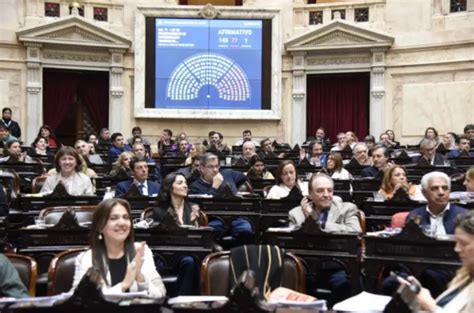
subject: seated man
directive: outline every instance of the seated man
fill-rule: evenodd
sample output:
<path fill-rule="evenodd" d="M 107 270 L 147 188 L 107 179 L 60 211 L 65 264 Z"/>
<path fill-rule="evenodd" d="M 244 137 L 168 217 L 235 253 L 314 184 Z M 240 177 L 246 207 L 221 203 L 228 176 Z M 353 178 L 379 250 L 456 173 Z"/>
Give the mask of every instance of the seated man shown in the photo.
<path fill-rule="evenodd" d="M 210 153 L 206 153 L 200 157 L 200 178 L 191 184 L 190 194 L 205 194 L 215 196 L 223 186 L 229 186 L 235 195 L 238 191 L 238 187 L 245 183 L 247 181 L 247 177 L 241 172 L 230 170 L 219 171 L 219 160 L 217 156 Z M 231 232 L 233 240 L 236 244 L 245 244 L 253 241 L 253 232 L 250 223 L 245 218 L 237 218 L 232 221 L 231 228 Z M 220 219 L 210 219 L 209 224 L 219 235 L 223 235 L 224 231 L 224 226 Z"/>
<path fill-rule="evenodd" d="M 127 141 L 127 143 L 131 146 L 133 145 L 133 141 L 135 137 L 139 137 L 142 139 L 142 143 L 145 145 L 149 146 L 150 145 L 150 141 L 147 138 L 143 137 L 142 136 L 142 131 L 140 127 L 136 126 L 132 128 L 132 137 L 130 137 Z"/>
<path fill-rule="evenodd" d="M 209 132 L 209 137 L 210 139 L 209 144 L 206 148 L 206 150 L 210 150 L 214 148 L 218 151 L 228 155 L 231 151 L 231 150 L 228 146 L 228 145 L 223 142 L 223 137 L 222 133 L 214 131 Z"/>
<path fill-rule="evenodd" d="M 245 130 L 244 130 L 242 134 L 243 138 L 239 140 L 235 143 L 235 146 L 240 146 L 244 144 L 242 143 L 249 141 L 253 142 L 256 147 L 260 146 L 258 145 L 260 144 L 252 139 L 252 134 L 251 130 L 247 129 Z"/>
<path fill-rule="evenodd" d="M 466 209 L 449 203 L 449 196 L 451 188 L 451 179 L 444 173 L 436 171 L 423 175 L 421 182 L 422 192 L 427 201 L 427 205 L 413 210 L 408 215 L 407 220 L 418 216 L 421 220 L 421 226 L 431 234 L 437 235 L 454 234 L 455 225 L 455 220 L 458 215 L 466 213 Z M 448 282 L 452 279 L 453 273 L 447 270 L 435 269 L 427 269 L 422 274 L 420 278 L 422 285 L 429 289 L 435 297 L 445 290 Z M 383 282 L 382 291 L 384 294 L 391 295 L 398 288 L 398 281 L 393 277 L 389 277 Z M 401 273 L 401 276 L 407 277 L 408 273 Z"/>
<path fill-rule="evenodd" d="M 102 128 L 99 133 L 99 137 L 97 141 L 97 144 L 100 145 L 110 145 L 111 143 L 110 130 L 106 128 Z"/>
<path fill-rule="evenodd" d="M 390 154 L 387 148 L 383 146 L 378 145 L 373 148 L 372 154 L 373 166 L 365 168 L 361 171 L 361 177 L 371 177 L 373 178 L 378 177 L 383 177 L 383 171 L 390 166 L 389 160 Z"/>
<path fill-rule="evenodd" d="M 167 150 L 170 149 L 174 142 L 171 138 L 172 138 L 173 132 L 169 129 L 163 129 L 163 130 L 157 145 L 159 154 L 162 156 L 166 154 Z"/>
<path fill-rule="evenodd" d="M 111 137 L 112 145 L 110 148 L 108 153 L 109 157 L 116 157 L 120 156 L 120 154 L 126 151 L 132 151 L 131 147 L 127 144 L 125 144 L 123 135 L 122 134 L 117 132 L 118 133 L 113 133 Z"/>
<path fill-rule="evenodd" d="M 446 165 L 446 158 L 442 155 L 436 152 L 437 143 L 434 139 L 428 138 L 423 138 L 420 143 L 420 150 L 421 156 L 413 158 L 413 161 L 417 163 L 424 161 L 429 164 L 433 166 L 442 166 Z"/>
<path fill-rule="evenodd" d="M 258 154 L 262 159 L 269 158 L 275 158 L 279 156 L 273 151 L 272 141 L 268 138 L 264 138 L 266 139 L 261 140 L 260 144 L 261 148 L 259 153 Z"/>
<path fill-rule="evenodd" d="M 309 197 L 305 197 L 301 202 L 301 206 L 293 208 L 289 213 L 289 224 L 295 226 L 300 225 L 308 218 L 312 218 L 319 223 L 323 231 L 330 232 L 361 233 L 362 231 L 358 217 L 357 207 L 353 203 L 343 202 L 341 198 L 333 196 L 334 186 L 334 182 L 329 176 L 322 174 L 313 174 L 309 183 Z M 318 273 L 318 278 L 316 282 L 316 287 L 328 288 L 332 291 L 333 301 L 338 302 L 348 298 L 351 294 L 350 284 L 346 273 L 340 265 L 331 263 Z"/>
<path fill-rule="evenodd" d="M 464 128 L 463 130 L 465 135 L 470 139 L 470 145 L 473 146 L 474 146 L 474 124 L 467 124 Z"/>
<path fill-rule="evenodd" d="M 457 145 L 456 149 L 452 150 L 447 154 L 448 158 L 460 158 L 463 153 L 470 157 L 474 157 L 474 153 L 470 152 L 470 139 L 469 137 L 465 135 L 461 135 L 459 138 L 459 142 Z"/>
<path fill-rule="evenodd" d="M 133 184 L 137 186 L 140 193 L 145 196 L 154 197 L 158 196 L 159 191 L 161 187 L 159 183 L 147 179 L 148 177 L 148 167 L 147 162 L 143 160 L 139 160 L 137 157 L 133 157 L 130 162 L 130 166 L 134 179 L 126 181 L 119 182 L 116 187 L 116 191 L 115 196 L 118 197 L 123 195 L 127 193 L 132 185 Z"/>
<path fill-rule="evenodd" d="M 370 157 L 369 156 L 368 151 L 369 153 L 368 145 L 363 142 L 359 142 L 355 144 L 353 151 L 353 158 L 362 166 L 372 166 L 373 164 L 372 158 Z"/>
<path fill-rule="evenodd" d="M 200 177 L 199 166 L 200 168 L 200 155 L 196 155 L 191 157 L 191 164 L 186 167 L 180 168 L 175 172 L 181 174 L 186 178 L 188 185 L 190 185 Z"/>
<path fill-rule="evenodd" d="M 247 141 L 243 143 L 242 148 L 242 154 L 241 158 L 245 161 L 246 165 L 255 154 L 256 156 L 256 147 L 254 143 L 250 141 Z"/>
<path fill-rule="evenodd" d="M 334 144 L 330 150 L 331 151 L 341 151 L 345 149 L 347 145 L 347 140 L 346 133 L 345 133 L 342 132 L 337 135 L 337 143 Z"/>
<path fill-rule="evenodd" d="M 77 140 L 75 143 L 74 147 L 79 155 L 81 155 L 85 161 L 92 164 L 96 164 L 100 165 L 104 163 L 100 156 L 95 154 L 90 153 L 91 149 L 91 145 L 83 140 Z"/>
<path fill-rule="evenodd" d="M 28 291 L 22 282 L 20 278 L 18 273 L 13 265 L 5 255 L 0 254 L 0 299 L 4 297 L 20 298 L 24 298 L 29 297 Z"/>
<path fill-rule="evenodd" d="M 147 153 L 144 144 L 140 143 L 135 143 L 133 146 L 133 152 L 138 159 L 141 160 L 145 161 L 148 165 L 152 165 L 154 166 L 154 170 L 150 173 L 153 178 L 153 180 L 159 183 L 162 181 L 161 172 L 160 166 L 155 162 L 155 160 L 147 156 Z"/>

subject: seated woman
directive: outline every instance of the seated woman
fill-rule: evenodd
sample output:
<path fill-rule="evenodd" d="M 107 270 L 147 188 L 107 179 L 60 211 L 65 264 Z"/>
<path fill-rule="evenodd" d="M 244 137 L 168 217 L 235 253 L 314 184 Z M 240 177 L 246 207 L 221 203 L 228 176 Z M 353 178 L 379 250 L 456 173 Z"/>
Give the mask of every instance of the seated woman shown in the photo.
<path fill-rule="evenodd" d="M 36 137 L 31 146 L 32 146 L 31 155 L 33 156 L 38 155 L 42 156 L 51 155 L 53 154 L 49 151 L 48 150 L 48 142 L 46 138 L 39 136 L 40 137 Z"/>
<path fill-rule="evenodd" d="M 76 257 L 73 288 L 77 287 L 83 276 L 90 267 L 97 268 L 102 278 L 101 290 L 104 294 L 145 291 L 150 298 L 163 298 L 166 294 L 166 290 L 159 274 L 156 270 L 151 249 L 143 242 L 134 244 L 134 234 L 131 219 L 130 205 L 126 200 L 114 198 L 102 201 L 97 207 L 93 214 L 90 238 L 90 248 Z"/>
<path fill-rule="evenodd" d="M 432 139 L 439 143 L 439 138 L 438 131 L 433 127 L 427 127 L 425 131 L 424 138 Z"/>
<path fill-rule="evenodd" d="M 385 171 L 380 190 L 377 192 L 386 200 L 391 199 L 398 189 L 402 188 L 406 191 L 410 198 L 414 199 L 417 191 L 416 185 L 408 183 L 407 178 L 407 172 L 404 166 L 398 165 L 394 165 Z"/>
<path fill-rule="evenodd" d="M 279 199 L 287 197 L 294 186 L 297 186 L 300 190 L 303 196 L 308 196 L 308 182 L 300 182 L 297 178 L 297 170 L 295 165 L 293 161 L 289 160 L 284 160 L 279 163 L 276 174 L 276 182 L 277 184 L 272 187 L 266 197 L 268 199 Z"/>
<path fill-rule="evenodd" d="M 52 129 L 49 125 L 42 125 L 37 135 L 37 137 L 44 137 L 47 141 L 49 149 L 50 148 L 54 149 L 59 148 L 60 145 L 57 140 Z"/>
<path fill-rule="evenodd" d="M 328 157 L 326 170 L 327 170 L 329 176 L 333 179 L 343 180 L 347 180 L 352 179 L 352 177 L 350 173 L 343 167 L 343 163 L 341 154 L 336 152 L 331 152 Z"/>
<path fill-rule="evenodd" d="M 83 195 L 94 195 L 94 189 L 90 178 L 85 174 L 81 172 L 83 164 L 83 161 L 74 148 L 66 146 L 59 149 L 55 156 L 54 163 L 56 173 L 48 176 L 40 192 L 43 194 L 48 194 L 54 191 L 56 185 L 60 182 L 64 183 L 65 188 L 70 195 L 78 196 Z"/>
<path fill-rule="evenodd" d="M 118 176 L 131 177 L 132 175 L 132 171 L 130 167 L 130 162 L 132 158 L 135 155 L 131 152 L 127 151 L 123 152 L 122 152 L 115 162 L 112 165 L 112 170 L 111 170 L 109 175 L 112 176 Z"/>
<path fill-rule="evenodd" d="M 455 238 L 456 244 L 454 250 L 459 255 L 462 265 L 449 285 L 447 290 L 435 299 L 431 295 L 429 290 L 425 288 L 421 288 L 420 292 L 416 296 L 416 300 L 420 307 L 420 311 L 431 312 L 474 312 L 474 281 L 472 278 L 474 274 L 474 211 L 470 211 L 464 215 L 459 216 L 455 224 Z M 399 279 L 402 284 L 416 284 L 420 285 L 418 281 L 413 277 L 408 277 L 408 281 Z"/>
<path fill-rule="evenodd" d="M 188 188 L 186 179 L 182 174 L 176 173 L 171 173 L 164 178 L 158 199 L 158 206 L 153 209 L 153 219 L 158 222 L 162 221 L 166 214 L 172 215 L 178 225 L 184 225 L 203 226 L 205 222 L 205 216 L 201 213 L 198 205 L 190 203 L 187 198 L 188 194 Z M 184 256 L 178 262 L 176 270 L 178 274 L 177 281 L 177 295 L 199 295 L 199 271 L 200 267 L 198 262 L 191 256 Z"/>
<path fill-rule="evenodd" d="M 259 155 L 255 155 L 250 159 L 249 163 L 250 167 L 249 171 L 245 173 L 249 179 L 267 179 L 271 180 L 275 178 L 274 177 L 271 172 L 266 169 L 264 161 Z"/>
<path fill-rule="evenodd" d="M 400 147 L 400 142 L 396 141 L 395 136 L 395 134 L 393 130 L 389 129 L 384 132 L 388 135 L 389 139 L 389 143 L 390 143 L 392 149 L 399 149 Z"/>
<path fill-rule="evenodd" d="M 35 163 L 35 161 L 31 159 L 32 158 L 28 156 L 26 152 L 22 152 L 20 142 L 16 139 L 7 142 L 4 151 L 4 157 L 0 158 L 0 163 L 8 162 L 9 163 L 21 162 L 30 163 Z"/>

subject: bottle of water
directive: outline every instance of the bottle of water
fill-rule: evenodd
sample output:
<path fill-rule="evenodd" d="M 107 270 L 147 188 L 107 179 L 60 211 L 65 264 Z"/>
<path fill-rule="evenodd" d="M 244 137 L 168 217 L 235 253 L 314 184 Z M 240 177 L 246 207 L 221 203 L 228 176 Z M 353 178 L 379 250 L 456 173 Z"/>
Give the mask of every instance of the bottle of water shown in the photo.
<path fill-rule="evenodd" d="M 115 194 L 114 190 L 113 192 L 111 187 L 106 187 L 106 190 L 104 194 L 103 200 L 114 198 Z"/>

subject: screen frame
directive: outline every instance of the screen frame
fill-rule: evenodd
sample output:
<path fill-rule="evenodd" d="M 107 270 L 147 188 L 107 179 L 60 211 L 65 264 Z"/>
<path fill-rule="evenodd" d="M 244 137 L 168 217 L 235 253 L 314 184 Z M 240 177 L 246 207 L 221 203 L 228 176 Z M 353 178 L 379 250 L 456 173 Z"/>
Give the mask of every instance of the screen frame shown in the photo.
<path fill-rule="evenodd" d="M 136 118 L 187 119 L 246 119 L 277 120 L 281 119 L 281 67 L 282 57 L 281 53 L 282 45 L 280 31 L 280 11 L 276 10 L 226 7 L 214 7 L 218 10 L 220 19 L 244 19 L 267 20 L 271 22 L 271 49 L 269 49 L 271 57 L 271 70 L 265 74 L 263 70 L 262 75 L 271 75 L 271 79 L 266 79 L 266 86 L 262 84 L 262 88 L 271 88 L 266 99 L 261 99 L 270 103 L 270 107 L 262 105 L 263 109 L 255 110 L 187 109 L 174 109 L 154 108 L 154 105 L 144 105 L 151 100 L 150 94 L 146 92 L 147 84 L 150 88 L 150 80 L 154 81 L 154 67 L 150 62 L 154 57 L 146 45 L 151 44 L 146 39 L 146 24 L 155 18 L 165 17 L 172 18 L 198 18 L 203 6 L 167 6 L 165 7 L 138 7 L 135 15 L 135 64 L 134 87 L 134 114 Z M 272 101 L 267 101 L 269 96 Z"/>

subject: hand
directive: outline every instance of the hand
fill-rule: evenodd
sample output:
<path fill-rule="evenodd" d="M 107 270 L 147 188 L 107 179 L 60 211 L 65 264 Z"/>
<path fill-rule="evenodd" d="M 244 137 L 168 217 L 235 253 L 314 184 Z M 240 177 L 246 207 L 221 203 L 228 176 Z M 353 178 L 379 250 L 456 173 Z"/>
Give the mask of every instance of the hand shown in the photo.
<path fill-rule="evenodd" d="M 397 280 L 402 284 L 408 285 L 415 284 L 419 286 L 420 286 L 420 292 L 416 295 L 416 299 L 419 305 L 420 305 L 420 309 L 424 311 L 434 312 L 436 308 L 436 302 L 431 295 L 430 291 L 427 289 L 422 287 L 418 280 L 414 277 L 413 276 L 409 276 L 406 280 L 398 276 L 397 275 Z"/>
<path fill-rule="evenodd" d="M 311 201 L 308 197 L 303 197 L 303 198 L 300 203 L 303 212 L 306 218 L 307 217 L 312 213 Z"/>
<path fill-rule="evenodd" d="M 305 158 L 306 154 L 306 153 L 305 149 L 300 149 L 299 153 L 300 151 L 300 160 L 303 160 Z"/>
<path fill-rule="evenodd" d="M 213 181 L 212 186 L 213 188 L 218 189 L 221 185 L 224 180 L 224 179 L 221 173 L 219 173 L 213 177 Z"/>
<path fill-rule="evenodd" d="M 191 208 L 191 218 L 190 218 L 192 223 L 194 223 L 200 216 L 201 215 L 200 210 L 198 205 L 193 205 Z"/>
<path fill-rule="evenodd" d="M 141 269 L 143 264 L 144 258 L 144 242 L 141 242 L 138 248 L 136 248 L 136 254 L 134 258 L 127 266 L 127 271 L 124 278 L 122 282 L 122 292 L 127 291 L 132 285 L 135 280 L 138 282 L 142 282 L 145 280 L 143 274 L 141 273 Z"/>

